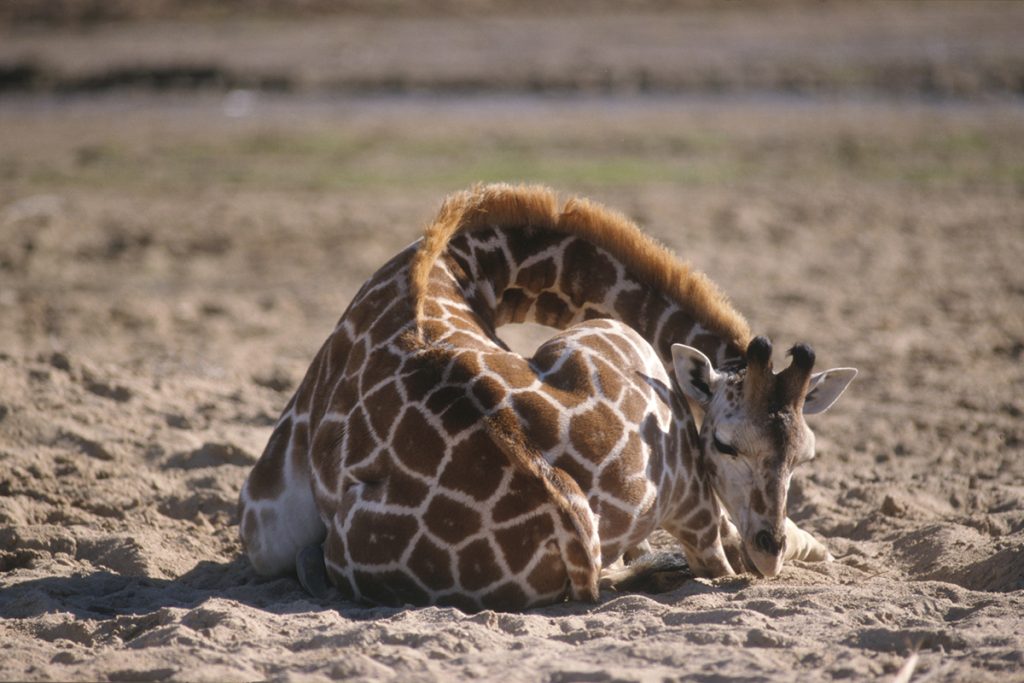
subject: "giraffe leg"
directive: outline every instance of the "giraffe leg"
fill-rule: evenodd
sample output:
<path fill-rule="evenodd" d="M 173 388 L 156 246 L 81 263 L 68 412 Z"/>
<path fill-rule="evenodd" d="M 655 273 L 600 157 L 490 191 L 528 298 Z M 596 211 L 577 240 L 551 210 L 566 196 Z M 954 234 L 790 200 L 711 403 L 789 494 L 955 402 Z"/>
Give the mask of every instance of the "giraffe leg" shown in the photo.
<path fill-rule="evenodd" d="M 247 554 L 255 570 L 264 576 L 275 576 L 289 573 L 295 569 L 296 554 L 308 545 L 322 541 L 325 534 L 325 527 L 319 516 L 311 485 L 305 449 L 295 447 L 295 435 L 299 434 L 300 444 L 305 442 L 305 424 L 296 425 L 293 431 L 290 419 L 286 419 L 275 429 L 264 452 L 245 482 L 240 496 L 239 509 L 241 538 Z"/>
<path fill-rule="evenodd" d="M 628 565 L 606 569 L 601 572 L 601 588 L 624 592 L 663 593 L 674 589 L 694 577 L 687 562 L 678 553 L 662 552 L 649 552 L 630 561 Z"/>
<path fill-rule="evenodd" d="M 649 541 L 645 539 L 636 545 L 636 546 L 625 551 L 623 555 L 623 562 L 627 565 L 631 564 L 636 560 L 644 556 L 652 553 L 652 548 Z"/>
<path fill-rule="evenodd" d="M 307 592 L 314 597 L 321 599 L 327 597 L 330 587 L 325 566 L 323 546 L 319 542 L 307 546 L 296 555 L 295 562 L 296 573 L 300 583 Z"/>
<path fill-rule="evenodd" d="M 787 517 L 785 521 L 786 546 L 785 555 L 785 560 L 798 560 L 812 562 L 832 562 L 834 558 L 825 546 L 806 531 L 799 527 Z"/>
<path fill-rule="evenodd" d="M 742 538 L 738 530 L 729 517 L 723 513 L 720 522 L 720 533 L 725 553 L 731 566 L 735 573 L 744 573 L 753 571 L 754 565 L 748 557 L 743 545 Z"/>

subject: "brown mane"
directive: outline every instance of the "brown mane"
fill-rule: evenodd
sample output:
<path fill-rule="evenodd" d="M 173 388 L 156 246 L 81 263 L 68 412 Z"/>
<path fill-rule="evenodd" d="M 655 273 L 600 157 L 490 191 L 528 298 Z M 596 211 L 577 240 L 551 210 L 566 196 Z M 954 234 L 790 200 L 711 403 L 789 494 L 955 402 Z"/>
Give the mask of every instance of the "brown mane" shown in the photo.
<path fill-rule="evenodd" d="M 745 349 L 751 337 L 748 322 L 732 307 L 727 298 L 707 276 L 682 262 L 668 249 L 643 232 L 625 216 L 582 198 L 570 198 L 558 212 L 556 195 L 547 187 L 492 184 L 453 194 L 447 197 L 433 223 L 426 228 L 423 241 L 412 262 L 410 280 L 417 321 L 422 321 L 428 278 L 433 266 L 455 234 L 488 227 L 505 228 L 533 227 L 578 236 L 607 251 L 620 261 L 635 277 L 666 294 L 709 331 L 731 341 L 740 349 Z"/>

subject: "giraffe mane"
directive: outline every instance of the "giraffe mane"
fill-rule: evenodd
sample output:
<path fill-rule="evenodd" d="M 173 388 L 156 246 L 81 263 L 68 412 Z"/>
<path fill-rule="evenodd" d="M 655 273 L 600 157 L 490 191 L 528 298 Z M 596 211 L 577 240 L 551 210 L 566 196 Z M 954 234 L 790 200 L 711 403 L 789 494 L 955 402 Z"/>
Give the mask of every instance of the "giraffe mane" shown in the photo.
<path fill-rule="evenodd" d="M 752 336 L 747 322 L 715 284 L 703 273 L 694 269 L 620 213 L 583 198 L 573 197 L 558 211 L 558 197 L 549 187 L 533 185 L 488 184 L 447 196 L 435 219 L 425 230 L 423 241 L 412 262 L 410 273 L 410 284 L 418 323 L 423 320 L 429 276 L 434 264 L 457 234 L 483 228 L 538 228 L 578 236 L 609 252 L 640 280 L 665 293 L 705 328 L 733 343 L 741 352 L 745 350 Z"/>

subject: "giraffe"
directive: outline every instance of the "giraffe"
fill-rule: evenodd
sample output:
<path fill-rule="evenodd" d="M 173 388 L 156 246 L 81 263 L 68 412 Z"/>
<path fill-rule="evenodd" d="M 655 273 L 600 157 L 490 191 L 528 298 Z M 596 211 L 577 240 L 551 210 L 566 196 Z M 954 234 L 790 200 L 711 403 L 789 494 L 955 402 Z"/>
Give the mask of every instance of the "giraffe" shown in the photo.
<path fill-rule="evenodd" d="M 794 346 L 792 364 L 777 375 L 772 370 L 770 341 L 752 337 L 745 320 L 705 276 L 683 264 L 623 216 L 583 199 L 570 199 L 560 211 L 554 193 L 543 187 L 489 185 L 450 195 L 425 234 L 379 269 L 359 290 L 309 367 L 242 489 L 239 504 L 240 534 L 255 571 L 272 576 L 294 571 L 313 593 L 323 592 L 327 580 L 346 598 L 381 604 L 451 605 L 466 610 L 516 610 L 568 599 L 596 600 L 602 571 L 643 553 L 649 533 L 660 526 L 678 539 L 691 569 L 699 576 L 718 577 L 750 569 L 774 577 L 786 559 L 830 560 L 826 548 L 784 515 L 792 467 L 814 456 L 813 435 L 802 416 L 825 410 L 843 392 L 856 371 L 845 367 L 811 375 L 814 357 L 808 346 Z M 560 330 L 528 359 L 511 351 L 495 331 L 513 322 L 535 322 Z"/>

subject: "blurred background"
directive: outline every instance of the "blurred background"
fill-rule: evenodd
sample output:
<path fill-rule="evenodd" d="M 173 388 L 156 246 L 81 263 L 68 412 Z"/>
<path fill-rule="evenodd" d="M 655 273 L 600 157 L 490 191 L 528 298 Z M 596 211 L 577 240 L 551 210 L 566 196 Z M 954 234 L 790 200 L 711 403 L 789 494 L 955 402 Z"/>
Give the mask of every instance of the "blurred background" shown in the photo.
<path fill-rule="evenodd" d="M 72 322 L 67 297 L 36 299 L 37 287 L 96 287 L 108 272 L 112 288 L 173 290 L 181 307 L 188 288 L 267 286 L 263 305 L 290 286 L 289 300 L 318 317 L 339 310 L 354 288 L 392 251 L 413 238 L 446 193 L 479 181 L 535 181 L 612 203 L 723 280 L 752 268 L 739 257 L 722 260 L 715 245 L 744 238 L 774 242 L 795 226 L 827 227 L 829 220 L 805 200 L 864 186 L 891 190 L 897 202 L 910 190 L 979 186 L 1020 189 L 1023 180 L 1020 119 L 1024 80 L 1024 2 L 606 2 L 388 1 L 382 2 L 153 0 L 9 0 L 0 5 L 0 231 L 0 313 L 6 320 L 0 338 L 6 348 L 24 348 L 41 339 L 63 339 L 70 324 L 78 344 L 105 335 L 109 316 L 142 338 L 177 315 L 204 320 L 203 312 L 167 312 L 151 301 L 138 312 L 118 296 L 120 310 Z M 739 301 L 757 305 L 760 289 L 747 293 L 740 282 Z"/>

